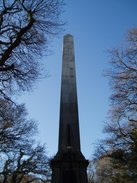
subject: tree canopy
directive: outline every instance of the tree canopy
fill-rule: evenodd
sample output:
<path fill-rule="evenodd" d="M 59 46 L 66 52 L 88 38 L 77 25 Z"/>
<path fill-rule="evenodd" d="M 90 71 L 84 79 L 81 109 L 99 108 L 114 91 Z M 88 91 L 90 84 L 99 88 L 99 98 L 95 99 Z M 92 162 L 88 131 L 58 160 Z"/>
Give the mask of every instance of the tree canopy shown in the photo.
<path fill-rule="evenodd" d="M 137 178 L 137 163 L 136 165 L 137 159 L 137 28 L 128 31 L 127 41 L 123 48 L 117 48 L 110 51 L 110 68 L 106 74 L 109 78 L 112 94 L 110 98 L 110 107 L 108 119 L 105 125 L 104 130 L 106 137 L 105 139 L 101 140 L 96 149 L 95 157 L 97 164 L 98 169 L 96 169 L 96 174 L 99 179 L 99 182 L 103 182 L 108 181 L 113 183 L 117 182 L 124 183 L 126 182 L 131 183 L 136 182 Z"/>
<path fill-rule="evenodd" d="M 22 91 L 30 89 L 35 80 L 39 77 L 41 72 L 39 58 L 41 58 L 42 54 L 46 54 L 49 41 L 51 37 L 60 33 L 61 27 L 63 24 L 60 19 L 60 15 L 62 11 L 63 1 L 61 0 L 2 0 L 0 3 L 0 89 L 1 97 L 9 98 L 9 94 L 14 94 L 18 92 L 18 91 Z"/>
<path fill-rule="evenodd" d="M 42 56 L 47 54 L 48 50 L 48 46 L 51 39 L 53 37 L 60 33 L 62 28 L 63 23 L 60 18 L 63 7 L 63 0 L 1 0 L 0 3 L 0 182 L 5 183 L 9 182 L 14 183 L 24 183 L 22 182 L 30 183 L 35 180 L 39 180 L 39 183 L 49 179 L 50 175 L 49 160 L 47 156 L 45 145 L 40 145 L 36 140 L 35 136 L 37 132 L 37 123 L 29 118 L 24 104 L 19 104 L 13 98 L 22 92 L 30 90 L 37 79 L 39 79 L 42 75 L 42 69 L 40 60 Z"/>

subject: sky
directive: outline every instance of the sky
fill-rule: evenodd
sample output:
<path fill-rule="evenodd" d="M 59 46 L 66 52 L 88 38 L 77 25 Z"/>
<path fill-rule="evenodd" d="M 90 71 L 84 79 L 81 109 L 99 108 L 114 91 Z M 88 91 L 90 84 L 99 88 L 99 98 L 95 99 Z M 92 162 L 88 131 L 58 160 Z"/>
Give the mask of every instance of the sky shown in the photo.
<path fill-rule="evenodd" d="M 43 56 L 41 59 L 45 66 L 45 72 L 48 76 L 37 83 L 34 89 L 31 93 L 26 93 L 19 97 L 19 101 L 26 104 L 29 115 L 29 117 L 35 120 L 38 124 L 39 133 L 36 138 L 42 143 L 46 143 L 48 155 L 52 156 L 56 154 L 58 146 L 59 118 L 61 74 L 62 54 L 62 47 L 63 35 L 68 33 L 74 36 L 75 52 L 75 56 L 77 79 L 78 100 L 81 143 L 81 150 L 87 159 L 91 158 L 94 152 L 97 141 L 103 137 L 103 128 L 107 118 L 109 108 L 111 91 L 108 78 L 102 76 L 109 67 L 108 63 L 109 57 L 107 50 L 112 48 L 119 47 L 124 43 L 127 31 L 132 28 L 137 27 L 137 0 L 65 0 L 64 14 L 62 14 L 62 18 L 66 23 L 63 34 L 53 39 L 49 47 L 52 54 L 45 57 Z"/>

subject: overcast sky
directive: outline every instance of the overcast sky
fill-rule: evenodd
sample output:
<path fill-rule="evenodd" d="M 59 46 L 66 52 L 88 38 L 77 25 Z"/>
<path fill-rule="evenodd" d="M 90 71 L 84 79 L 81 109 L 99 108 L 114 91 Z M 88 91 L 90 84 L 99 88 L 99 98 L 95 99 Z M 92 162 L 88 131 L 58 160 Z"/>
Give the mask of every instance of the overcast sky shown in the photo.
<path fill-rule="evenodd" d="M 66 23 L 64 34 L 70 33 L 74 36 L 75 48 L 75 54 L 77 77 L 78 103 L 79 105 L 79 115 L 81 139 L 81 149 L 86 158 L 89 158 L 94 151 L 94 148 L 96 141 L 104 136 L 102 132 L 104 124 L 106 120 L 109 107 L 109 98 L 111 94 L 111 91 L 108 84 L 108 78 L 103 77 L 103 73 L 108 67 L 108 57 L 107 50 L 112 48 L 121 46 L 124 42 L 125 37 L 128 30 L 134 27 L 137 27 L 137 0 L 65 0 L 66 4 L 64 8 L 63 19 Z M 21 96 L 19 101 L 25 103 L 29 113 L 29 116 L 37 121 L 39 129 L 39 134 L 37 138 L 43 143 L 46 143 L 49 157 L 57 152 L 58 142 L 59 112 L 60 93 L 61 73 L 62 51 L 62 46 L 63 34 L 60 37 L 53 40 L 50 46 L 52 54 L 47 57 L 40 58 L 46 67 L 44 72 L 49 74 L 49 77 L 44 79 L 38 83 L 32 93 Z"/>

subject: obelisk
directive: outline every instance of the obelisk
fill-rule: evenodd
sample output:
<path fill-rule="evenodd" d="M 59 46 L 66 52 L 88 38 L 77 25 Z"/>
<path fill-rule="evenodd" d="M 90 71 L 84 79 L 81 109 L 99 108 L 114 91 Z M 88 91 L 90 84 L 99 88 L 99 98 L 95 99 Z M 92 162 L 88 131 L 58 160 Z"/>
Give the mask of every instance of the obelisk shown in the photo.
<path fill-rule="evenodd" d="M 85 158 L 81 152 L 80 143 L 79 123 L 78 112 L 77 92 L 76 81 L 76 74 L 75 63 L 74 46 L 73 39 L 72 35 L 68 34 L 64 36 L 63 45 L 62 68 L 61 90 L 60 109 L 60 115 L 59 132 L 59 136 L 58 151 L 56 155 L 51 162 L 52 174 L 52 183 L 87 183 L 87 174 L 86 170 L 88 165 L 88 161 Z"/>

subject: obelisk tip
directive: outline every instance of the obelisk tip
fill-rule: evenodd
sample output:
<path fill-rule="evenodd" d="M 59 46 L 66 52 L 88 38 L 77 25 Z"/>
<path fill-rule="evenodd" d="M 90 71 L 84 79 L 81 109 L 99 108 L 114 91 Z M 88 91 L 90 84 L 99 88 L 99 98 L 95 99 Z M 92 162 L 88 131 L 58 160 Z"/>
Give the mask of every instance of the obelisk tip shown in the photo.
<path fill-rule="evenodd" d="M 64 35 L 64 39 L 66 37 L 74 37 L 72 35 L 68 33 L 69 34 Z"/>

